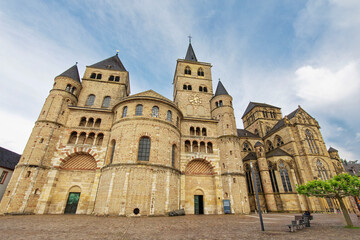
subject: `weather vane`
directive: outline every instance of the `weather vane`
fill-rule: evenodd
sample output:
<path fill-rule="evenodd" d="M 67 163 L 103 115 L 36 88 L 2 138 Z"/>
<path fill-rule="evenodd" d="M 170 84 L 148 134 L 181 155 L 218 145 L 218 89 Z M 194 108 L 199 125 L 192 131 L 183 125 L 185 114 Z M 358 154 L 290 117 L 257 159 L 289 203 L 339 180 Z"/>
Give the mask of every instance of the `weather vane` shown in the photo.
<path fill-rule="evenodd" d="M 192 39 L 191 35 L 188 36 L 189 40 L 189 44 L 191 44 L 191 37 Z"/>
<path fill-rule="evenodd" d="M 119 51 L 120 50 L 116 50 L 116 55 L 118 55 Z"/>

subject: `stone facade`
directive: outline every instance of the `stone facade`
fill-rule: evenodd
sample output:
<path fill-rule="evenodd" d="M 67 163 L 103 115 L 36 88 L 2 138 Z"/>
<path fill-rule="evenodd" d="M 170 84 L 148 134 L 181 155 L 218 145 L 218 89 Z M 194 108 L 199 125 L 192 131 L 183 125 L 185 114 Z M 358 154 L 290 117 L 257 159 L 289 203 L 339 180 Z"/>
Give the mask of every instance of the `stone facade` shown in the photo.
<path fill-rule="evenodd" d="M 186 214 L 224 214 L 224 203 L 230 203 L 230 212 L 237 214 L 247 214 L 256 209 L 254 194 L 254 181 L 258 187 L 262 208 L 271 212 L 314 211 L 332 211 L 338 207 L 335 201 L 300 196 L 295 191 L 295 186 L 317 178 L 327 179 L 343 171 L 337 151 L 327 151 L 316 120 L 300 107 L 283 118 L 280 108 L 266 104 L 251 102 L 242 117 L 245 129 L 237 129 L 231 97 L 220 81 L 213 95 L 211 64 L 198 61 L 190 43 L 186 58 L 178 60 L 173 81 L 174 91 L 174 102 L 151 90 L 130 96 L 129 75 L 117 55 L 87 67 L 81 82 L 76 65 L 55 78 L 54 85 L 45 103 L 0 205 L 0 213 L 13 213 L 58 214 L 67 213 L 128 216 L 139 215 L 163 215 L 174 210 L 185 209 Z M 253 166 L 255 179 L 251 176 L 251 162 Z"/>

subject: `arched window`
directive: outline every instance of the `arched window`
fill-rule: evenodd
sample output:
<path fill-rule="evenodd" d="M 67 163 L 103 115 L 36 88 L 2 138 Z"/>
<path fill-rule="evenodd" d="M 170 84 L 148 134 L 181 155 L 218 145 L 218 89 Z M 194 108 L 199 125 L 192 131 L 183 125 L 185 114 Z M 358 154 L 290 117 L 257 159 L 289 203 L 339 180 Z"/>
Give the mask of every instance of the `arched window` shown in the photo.
<path fill-rule="evenodd" d="M 218 102 L 215 102 L 216 107 L 220 107 L 219 106 Z"/>
<path fill-rule="evenodd" d="M 118 76 L 115 77 L 115 82 L 119 82 L 120 81 L 120 77 Z"/>
<path fill-rule="evenodd" d="M 308 128 L 305 132 L 306 136 L 306 140 L 309 146 L 311 153 L 318 154 L 319 154 L 319 150 L 314 139 L 313 135 Z"/>
<path fill-rule="evenodd" d="M 187 90 L 192 90 L 192 86 L 190 85 L 189 84 L 187 88 L 189 89 Z"/>
<path fill-rule="evenodd" d="M 279 170 L 281 178 L 283 185 L 284 191 L 287 192 L 292 192 L 292 188 L 290 180 L 287 169 L 286 170 L 285 165 L 283 161 L 280 161 L 279 164 Z"/>
<path fill-rule="evenodd" d="M 267 151 L 270 151 L 274 149 L 274 148 L 271 141 L 269 139 L 266 143 L 266 147 Z"/>
<path fill-rule="evenodd" d="M 248 192 L 251 194 L 255 193 L 254 192 L 252 181 L 252 176 L 251 169 L 249 165 L 250 164 L 245 164 L 244 168 L 246 173 L 246 178 L 248 190 Z"/>
<path fill-rule="evenodd" d="M 80 122 L 79 125 L 80 126 L 86 126 L 86 117 L 82 117 Z"/>
<path fill-rule="evenodd" d="M 187 90 L 187 85 L 184 84 L 183 86 L 183 90 Z"/>
<path fill-rule="evenodd" d="M 86 140 L 86 144 L 91 145 L 93 145 L 95 137 L 95 132 L 94 134 L 93 132 L 89 134 Z"/>
<path fill-rule="evenodd" d="M 110 152 L 109 150 L 110 154 L 109 163 L 112 163 L 113 161 L 115 150 L 116 146 L 116 142 L 117 141 L 113 140 L 111 142 Z"/>
<path fill-rule="evenodd" d="M 101 133 L 97 135 L 96 141 L 96 145 L 98 146 L 102 146 L 104 136 L 105 135 Z"/>
<path fill-rule="evenodd" d="M 191 75 L 191 70 L 189 66 L 186 66 L 185 69 L 184 73 L 187 75 Z"/>
<path fill-rule="evenodd" d="M 262 182 L 260 173 L 259 168 L 257 163 L 255 163 L 254 170 L 255 176 L 255 180 L 258 192 L 263 192 Z"/>
<path fill-rule="evenodd" d="M 90 77 L 91 79 L 95 79 L 96 77 L 96 73 L 92 73 Z"/>
<path fill-rule="evenodd" d="M 94 119 L 92 118 L 90 118 L 87 123 L 87 127 L 93 127 L 94 123 Z"/>
<path fill-rule="evenodd" d="M 94 127 L 99 128 L 101 124 L 101 119 L 99 118 L 97 119 L 96 119 Z"/>
<path fill-rule="evenodd" d="M 143 111 L 143 106 L 140 104 L 136 106 L 136 110 L 135 115 L 137 116 L 141 116 Z"/>
<path fill-rule="evenodd" d="M 222 107 L 223 105 L 223 103 L 221 99 L 219 102 L 219 107 Z"/>
<path fill-rule="evenodd" d="M 80 144 L 84 144 L 86 139 L 86 133 L 84 132 L 82 132 L 79 137 L 78 140 L 78 142 L 76 143 Z"/>
<path fill-rule="evenodd" d="M 111 75 L 108 80 L 110 81 L 114 81 L 114 77 L 115 76 Z"/>
<path fill-rule="evenodd" d="M 201 86 L 199 86 L 199 91 L 202 92 L 203 91 L 203 87 Z"/>
<path fill-rule="evenodd" d="M 174 145 L 176 144 L 172 145 L 172 156 L 171 160 L 172 158 L 171 163 L 172 167 L 175 167 L 175 157 L 176 149 L 176 145 Z"/>
<path fill-rule="evenodd" d="M 197 141 L 193 141 L 192 147 L 194 148 L 192 148 L 193 152 L 198 152 L 199 151 L 198 146 L 198 142 Z"/>
<path fill-rule="evenodd" d="M 190 152 L 191 150 L 191 145 L 190 141 L 186 140 L 188 141 L 185 141 L 185 152 Z"/>
<path fill-rule="evenodd" d="M 206 128 L 202 128 L 202 136 L 207 136 L 207 132 Z"/>
<path fill-rule="evenodd" d="M 138 156 L 138 160 L 143 161 L 149 161 L 150 149 L 150 138 L 148 137 L 141 137 L 140 141 L 139 142 Z"/>
<path fill-rule="evenodd" d="M 94 103 L 95 99 L 95 95 L 91 94 L 88 96 L 88 98 L 86 104 L 88 106 L 92 106 Z"/>
<path fill-rule="evenodd" d="M 243 151 L 251 151 L 252 150 L 251 147 L 250 143 L 246 142 L 244 142 L 243 147 Z"/>
<path fill-rule="evenodd" d="M 176 126 L 179 127 L 179 117 L 177 117 L 176 122 Z"/>
<path fill-rule="evenodd" d="M 127 111 L 128 107 L 126 105 L 123 109 L 122 115 L 122 119 L 123 118 L 127 116 Z"/>
<path fill-rule="evenodd" d="M 195 131 L 194 127 L 190 127 L 190 135 L 195 135 Z"/>
<path fill-rule="evenodd" d="M 208 92 L 207 87 L 204 87 L 203 90 L 204 92 Z"/>
<path fill-rule="evenodd" d="M 102 74 L 98 73 L 100 74 L 97 74 L 96 79 L 101 79 L 102 78 Z"/>
<path fill-rule="evenodd" d="M 76 87 L 72 87 L 71 92 L 72 93 L 74 94 L 76 90 Z"/>
<path fill-rule="evenodd" d="M 171 122 L 172 120 L 172 113 L 169 109 L 167 112 L 167 121 Z"/>
<path fill-rule="evenodd" d="M 66 87 L 65 91 L 70 91 L 71 87 L 71 85 L 69 83 Z"/>
<path fill-rule="evenodd" d="M 204 152 L 202 153 L 206 152 L 205 145 L 205 143 L 204 142 L 200 142 L 200 152 Z"/>
<path fill-rule="evenodd" d="M 273 192 L 279 192 L 279 190 L 277 182 L 275 173 L 276 165 L 275 166 L 272 162 L 268 162 L 269 173 L 271 181 Z"/>
<path fill-rule="evenodd" d="M 69 139 L 68 144 L 75 144 L 76 142 L 77 136 L 77 132 L 73 131 L 75 132 L 72 132 Z"/>
<path fill-rule="evenodd" d="M 319 175 L 319 177 L 323 180 L 327 180 L 329 179 L 328 176 L 327 172 L 321 160 L 317 160 L 316 165 Z"/>
<path fill-rule="evenodd" d="M 207 145 L 207 153 L 213 153 L 213 146 L 211 142 L 208 142 Z"/>
<path fill-rule="evenodd" d="M 277 135 L 276 140 L 277 147 L 284 145 L 284 142 L 283 142 L 281 137 L 279 135 L 278 137 Z"/>
<path fill-rule="evenodd" d="M 200 127 L 197 127 L 196 130 L 196 136 L 200 136 Z"/>
<path fill-rule="evenodd" d="M 159 108 L 156 106 L 155 105 L 152 109 L 152 117 L 154 117 L 158 118 L 159 116 Z"/>
<path fill-rule="evenodd" d="M 104 108 L 108 108 L 110 106 L 111 98 L 110 96 L 106 96 L 103 101 L 102 107 Z"/>
<path fill-rule="evenodd" d="M 202 68 L 199 68 L 198 71 L 198 76 L 204 76 L 204 72 Z"/>

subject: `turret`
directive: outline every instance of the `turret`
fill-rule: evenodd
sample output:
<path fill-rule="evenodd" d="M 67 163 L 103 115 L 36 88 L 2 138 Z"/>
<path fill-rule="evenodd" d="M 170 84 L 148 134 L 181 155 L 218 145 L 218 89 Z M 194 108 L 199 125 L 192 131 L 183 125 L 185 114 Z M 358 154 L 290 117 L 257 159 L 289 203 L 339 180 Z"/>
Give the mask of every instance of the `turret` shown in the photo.
<path fill-rule="evenodd" d="M 234 115 L 234 111 L 232 105 L 232 98 L 228 93 L 220 80 L 219 81 L 215 94 L 211 100 L 211 106 L 212 118 L 219 120 L 218 127 L 218 133 L 220 136 L 225 135 L 237 135 L 237 131 L 235 119 Z"/>
<path fill-rule="evenodd" d="M 335 149 L 331 147 L 328 149 L 328 152 L 330 156 L 330 158 L 338 160 L 340 160 L 339 153 L 338 155 L 338 150 Z"/>

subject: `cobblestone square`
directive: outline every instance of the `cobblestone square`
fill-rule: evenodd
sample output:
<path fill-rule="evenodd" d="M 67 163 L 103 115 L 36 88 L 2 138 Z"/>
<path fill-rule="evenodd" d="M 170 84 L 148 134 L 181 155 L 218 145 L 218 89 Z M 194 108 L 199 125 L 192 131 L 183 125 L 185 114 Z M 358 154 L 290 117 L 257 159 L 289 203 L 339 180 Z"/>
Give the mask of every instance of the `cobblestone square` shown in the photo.
<path fill-rule="evenodd" d="M 32 215 L 0 216 L 0 225 L 1 239 L 84 239 L 88 240 L 93 239 L 253 239 L 359 239 L 360 229 L 350 229 L 344 228 L 345 224 L 342 214 L 314 214 L 314 219 L 311 223 L 311 227 L 300 230 L 294 233 L 289 233 L 286 224 L 289 224 L 296 214 L 263 214 L 265 228 L 265 232 L 261 232 L 258 215 L 193 215 L 174 217 L 101 217 L 85 215 Z M 355 226 L 360 226 L 360 222 L 354 213 L 351 216 Z"/>

